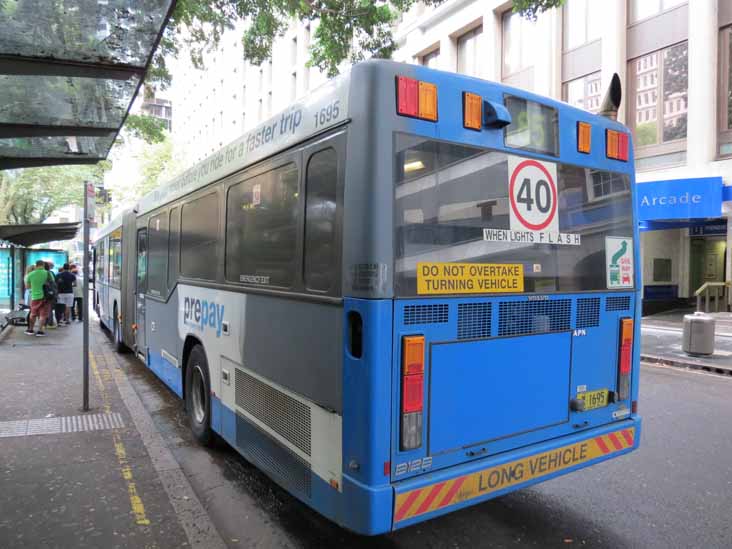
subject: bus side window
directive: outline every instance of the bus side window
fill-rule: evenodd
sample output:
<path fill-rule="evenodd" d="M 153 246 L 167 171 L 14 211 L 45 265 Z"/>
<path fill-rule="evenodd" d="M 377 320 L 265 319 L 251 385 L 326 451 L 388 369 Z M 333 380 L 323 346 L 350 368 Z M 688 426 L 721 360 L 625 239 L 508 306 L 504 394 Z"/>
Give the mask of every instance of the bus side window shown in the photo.
<path fill-rule="evenodd" d="M 182 210 L 181 269 L 182 274 L 189 277 L 207 280 L 216 280 L 218 263 L 217 256 L 217 247 L 219 224 L 219 197 L 217 193 L 212 193 L 200 197 L 184 205 Z"/>
<path fill-rule="evenodd" d="M 150 218 L 148 229 L 148 276 L 147 293 L 159 297 L 167 295 L 167 268 L 168 246 L 168 216 L 167 212 L 163 212 L 155 216 Z"/>
<path fill-rule="evenodd" d="M 250 284 L 288 288 L 292 286 L 297 273 L 297 231 L 299 223 L 298 197 L 299 193 L 298 168 L 295 163 L 290 162 L 231 186 L 227 193 L 226 249 L 225 272 L 228 280 Z"/>
<path fill-rule="evenodd" d="M 173 290 L 178 277 L 178 268 L 180 233 L 179 234 L 180 210 L 178 206 L 170 210 L 169 226 L 168 255 L 167 269 L 168 289 Z"/>
<path fill-rule="evenodd" d="M 315 153 L 310 157 L 307 168 L 306 187 L 305 220 L 304 277 L 306 288 L 310 290 L 325 292 L 331 289 L 337 268 L 335 264 L 337 241 L 336 223 L 337 205 L 337 152 L 330 148 Z"/>

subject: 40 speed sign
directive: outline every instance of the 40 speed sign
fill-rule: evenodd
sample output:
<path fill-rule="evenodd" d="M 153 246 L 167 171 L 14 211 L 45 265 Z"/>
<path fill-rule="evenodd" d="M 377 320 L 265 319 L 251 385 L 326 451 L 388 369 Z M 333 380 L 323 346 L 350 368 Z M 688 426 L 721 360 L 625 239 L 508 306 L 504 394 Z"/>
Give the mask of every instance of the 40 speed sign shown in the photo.
<path fill-rule="evenodd" d="M 508 197 L 510 205 L 510 230 L 487 228 L 483 228 L 484 240 L 534 244 L 581 245 L 581 238 L 579 234 L 559 233 L 559 195 L 557 185 L 557 168 L 555 163 L 509 155 L 507 159 L 509 179 L 508 184 Z"/>
<path fill-rule="evenodd" d="M 556 182 L 556 164 L 518 157 L 508 156 L 510 216 L 510 226 L 512 230 L 558 232 L 558 223 L 557 208 L 558 196 Z"/>

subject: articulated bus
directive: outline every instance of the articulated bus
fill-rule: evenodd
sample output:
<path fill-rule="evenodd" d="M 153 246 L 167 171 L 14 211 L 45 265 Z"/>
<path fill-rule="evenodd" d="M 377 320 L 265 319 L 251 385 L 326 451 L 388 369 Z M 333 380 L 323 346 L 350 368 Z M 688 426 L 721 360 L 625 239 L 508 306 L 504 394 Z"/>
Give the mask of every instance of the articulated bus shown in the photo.
<path fill-rule="evenodd" d="M 640 284 L 631 135 L 613 116 L 598 116 L 522 90 L 466 76 L 384 60 L 359 64 L 148 195 L 104 229 L 95 241 L 96 309 L 119 349 L 130 348 L 185 404 L 193 432 L 202 444 L 219 436 L 293 495 L 343 527 L 364 534 L 378 534 L 404 527 L 631 452 L 639 445 L 641 420 L 638 414 Z M 619 88 L 609 93 L 617 108 Z"/>

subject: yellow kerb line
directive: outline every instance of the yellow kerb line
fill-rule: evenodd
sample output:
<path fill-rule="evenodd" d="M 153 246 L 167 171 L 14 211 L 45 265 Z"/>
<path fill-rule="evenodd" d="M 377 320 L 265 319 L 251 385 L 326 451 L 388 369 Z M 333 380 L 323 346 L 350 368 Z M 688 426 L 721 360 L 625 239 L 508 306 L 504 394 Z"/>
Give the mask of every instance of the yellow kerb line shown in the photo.
<path fill-rule="evenodd" d="M 117 429 L 112 429 L 112 437 L 116 455 L 122 477 L 126 483 L 132 511 L 135 517 L 135 522 L 139 525 L 149 525 L 150 521 L 146 516 L 145 508 L 141 498 L 138 494 L 133 477 L 132 469 L 127 459 L 126 449 L 120 437 Z M 90 363 L 93 374 L 97 382 L 102 398 L 104 409 L 106 413 L 111 413 L 111 408 L 109 395 L 96 362 L 94 354 L 90 354 Z M 107 370 L 104 377 L 110 380 L 111 376 Z"/>

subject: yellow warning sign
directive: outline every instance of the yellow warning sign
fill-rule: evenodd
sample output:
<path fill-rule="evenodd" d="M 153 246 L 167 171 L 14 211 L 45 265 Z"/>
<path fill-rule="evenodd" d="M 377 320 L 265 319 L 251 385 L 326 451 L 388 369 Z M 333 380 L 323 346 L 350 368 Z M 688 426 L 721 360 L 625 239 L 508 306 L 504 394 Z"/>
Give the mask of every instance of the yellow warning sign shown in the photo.
<path fill-rule="evenodd" d="M 462 263 L 417 263 L 417 291 L 419 295 L 442 294 L 504 293 L 509 292 L 523 292 L 524 288 L 523 264 L 484 264 Z"/>

